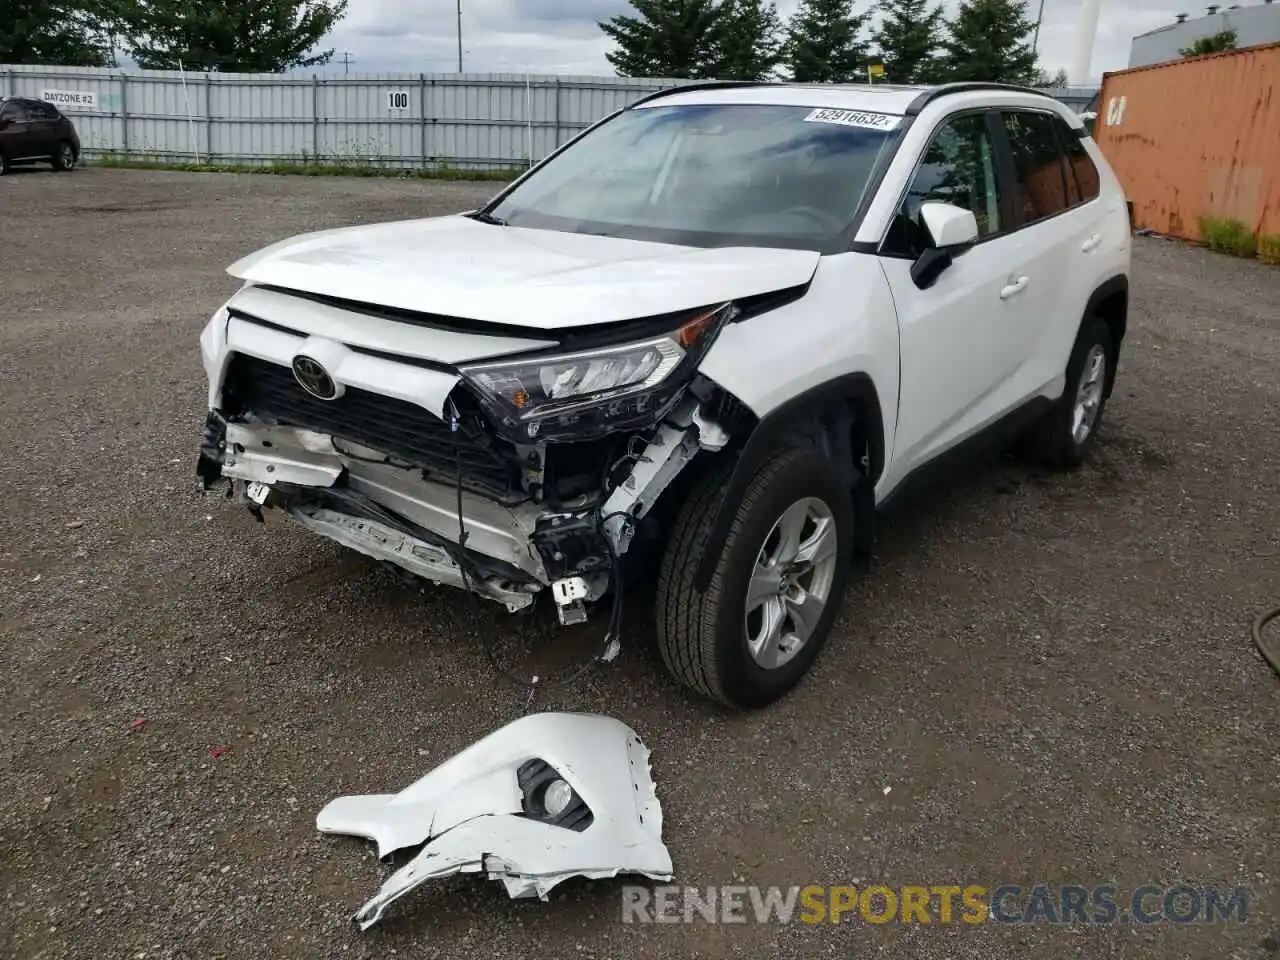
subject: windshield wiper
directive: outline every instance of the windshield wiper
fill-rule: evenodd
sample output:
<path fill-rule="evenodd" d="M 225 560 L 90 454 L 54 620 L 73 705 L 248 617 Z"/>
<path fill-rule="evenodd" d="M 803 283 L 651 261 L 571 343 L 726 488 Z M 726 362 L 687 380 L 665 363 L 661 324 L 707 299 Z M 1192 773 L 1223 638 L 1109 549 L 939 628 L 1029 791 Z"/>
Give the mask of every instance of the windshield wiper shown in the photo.
<path fill-rule="evenodd" d="M 484 211 L 476 211 L 469 214 L 470 218 L 486 224 L 500 226 L 507 226 L 507 221 L 492 214 Z"/>

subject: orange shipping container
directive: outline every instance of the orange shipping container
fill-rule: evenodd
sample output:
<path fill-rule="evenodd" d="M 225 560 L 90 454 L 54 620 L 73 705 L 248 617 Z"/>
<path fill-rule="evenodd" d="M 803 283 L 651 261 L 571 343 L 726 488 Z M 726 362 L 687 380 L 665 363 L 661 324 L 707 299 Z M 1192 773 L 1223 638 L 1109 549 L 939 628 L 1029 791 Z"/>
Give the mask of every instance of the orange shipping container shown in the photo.
<path fill-rule="evenodd" d="M 1239 219 L 1256 234 L 1280 235 L 1280 43 L 1105 74 L 1100 97 L 1094 137 L 1116 172 L 1134 209 L 1135 227 L 1199 241 L 1201 216 Z"/>

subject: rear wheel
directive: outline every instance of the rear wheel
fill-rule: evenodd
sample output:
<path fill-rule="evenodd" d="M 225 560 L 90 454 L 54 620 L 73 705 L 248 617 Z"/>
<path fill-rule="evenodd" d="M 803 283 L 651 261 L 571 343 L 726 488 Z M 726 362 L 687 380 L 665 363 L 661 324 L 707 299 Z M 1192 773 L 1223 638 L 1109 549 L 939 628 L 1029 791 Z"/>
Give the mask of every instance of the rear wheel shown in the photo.
<path fill-rule="evenodd" d="M 76 155 L 73 145 L 68 141 L 63 141 L 58 146 L 51 160 L 51 165 L 55 171 L 70 171 L 76 166 Z"/>
<path fill-rule="evenodd" d="M 1051 411 L 1031 429 L 1024 441 L 1023 450 L 1026 455 L 1046 466 L 1056 469 L 1071 469 L 1083 462 L 1100 428 L 1107 397 L 1107 386 L 1113 374 L 1115 351 L 1110 329 L 1102 319 L 1093 318 L 1082 326 L 1068 363 L 1064 393 Z"/>
<path fill-rule="evenodd" d="M 796 686 L 817 657 L 837 616 L 850 570 L 854 517 L 850 495 L 826 458 L 808 449 L 789 448 L 778 451 L 762 466 L 741 498 L 706 592 L 699 592 L 694 582 L 724 489 L 723 472 L 705 476 L 685 503 L 671 533 L 657 586 L 657 622 L 659 649 L 667 668 L 685 686 L 730 706 L 751 709 L 769 705 Z"/>
<path fill-rule="evenodd" d="M 0 153 L 0 176 L 2 176 L 9 173 L 11 169 L 10 163 L 7 157 L 2 153 Z"/>

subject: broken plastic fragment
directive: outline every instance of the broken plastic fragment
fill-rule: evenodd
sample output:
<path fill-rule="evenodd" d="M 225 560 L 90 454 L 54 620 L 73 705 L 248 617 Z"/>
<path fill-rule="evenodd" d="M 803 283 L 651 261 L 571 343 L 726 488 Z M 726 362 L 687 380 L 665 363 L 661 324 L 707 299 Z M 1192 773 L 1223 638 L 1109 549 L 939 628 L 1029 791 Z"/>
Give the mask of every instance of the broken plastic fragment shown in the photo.
<path fill-rule="evenodd" d="M 543 713 L 522 717 L 472 745 L 397 794 L 340 797 L 326 806 L 317 817 L 317 828 L 325 833 L 361 836 L 375 841 L 380 859 L 394 851 L 426 842 L 414 858 L 388 878 L 381 888 L 352 918 L 364 930 L 379 920 L 388 905 L 427 881 L 461 872 L 484 872 L 489 878 L 502 881 L 511 897 L 546 897 L 551 888 L 571 877 L 605 878 L 627 873 L 668 881 L 673 876 L 671 858 L 661 838 L 662 814 L 650 772 L 648 751 L 633 730 L 615 719 L 593 714 Z"/>

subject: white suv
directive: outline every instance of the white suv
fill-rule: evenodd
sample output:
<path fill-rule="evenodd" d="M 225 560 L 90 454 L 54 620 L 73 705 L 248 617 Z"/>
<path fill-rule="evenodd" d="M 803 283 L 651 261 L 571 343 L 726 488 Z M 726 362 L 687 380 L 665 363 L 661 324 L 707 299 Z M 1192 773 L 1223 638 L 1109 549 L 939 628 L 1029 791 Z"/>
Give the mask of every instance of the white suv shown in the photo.
<path fill-rule="evenodd" d="M 1123 190 L 1075 113 L 1037 91 L 976 82 L 928 88 L 712 83 L 660 92 L 607 117 L 519 178 L 480 211 L 314 233 L 269 246 L 229 268 L 245 284 L 213 317 L 201 336 L 210 407 L 198 469 L 206 489 L 222 480 L 256 512 L 279 507 L 306 528 L 419 575 L 524 610 L 548 587 L 563 622 L 577 622 L 604 599 L 611 612 L 605 660 L 615 654 L 624 584 L 655 582 L 658 641 L 666 664 L 682 683 L 734 707 L 762 707 L 793 687 L 812 664 L 835 621 L 853 562 L 869 559 L 876 508 L 977 439 L 1007 437 L 1056 468 L 1080 464 L 1097 432 L 1126 328 L 1131 231 Z"/>

